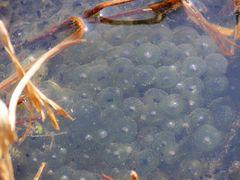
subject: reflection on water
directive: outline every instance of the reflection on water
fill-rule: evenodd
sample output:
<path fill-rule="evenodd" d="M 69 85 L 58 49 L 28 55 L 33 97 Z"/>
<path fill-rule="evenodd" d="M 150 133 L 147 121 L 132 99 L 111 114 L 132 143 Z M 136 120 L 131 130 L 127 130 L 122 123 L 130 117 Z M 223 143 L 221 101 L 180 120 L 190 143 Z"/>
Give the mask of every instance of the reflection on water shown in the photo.
<path fill-rule="evenodd" d="M 74 123 L 60 119 L 61 132 L 54 132 L 49 124 L 36 122 L 34 127 L 44 126 L 44 130 L 38 131 L 34 130 L 21 146 L 14 147 L 13 156 L 16 179 L 31 179 L 41 161 L 47 161 L 47 167 L 43 175 L 43 179 L 84 179 L 88 180 L 99 179 L 99 175 L 103 172 L 117 179 L 127 179 L 129 170 L 135 169 L 142 179 L 222 179 L 226 177 L 236 179 L 239 175 L 238 139 L 239 133 L 237 129 L 238 125 L 239 93 L 238 76 L 239 64 L 235 61 L 222 55 L 213 41 L 204 33 L 186 20 L 186 16 L 181 10 L 177 13 L 173 13 L 161 24 L 142 26 L 114 26 L 97 24 L 88 26 L 88 31 L 85 36 L 86 42 L 66 50 L 62 54 L 50 61 L 42 75 L 40 86 L 46 94 L 64 107 L 75 119 Z M 12 9 L 11 20 L 7 19 L 11 33 L 17 43 L 40 32 L 52 23 L 58 22 L 71 15 L 77 15 L 98 1 L 58 1 L 50 0 L 34 2 L 29 0 L 22 0 L 9 5 L 8 9 Z M 21 49 L 18 55 L 25 58 L 30 52 L 33 56 L 46 49 L 52 42 L 45 39 L 46 43 L 27 49 Z M 10 73 L 10 65 L 3 61 L 1 68 Z M 211 8 L 214 4 L 208 1 L 204 2 Z M 141 0 L 138 4 L 143 4 L 147 1 Z M 3 51 L 0 58 L 4 60 Z M 25 126 L 19 125 L 20 130 Z"/>

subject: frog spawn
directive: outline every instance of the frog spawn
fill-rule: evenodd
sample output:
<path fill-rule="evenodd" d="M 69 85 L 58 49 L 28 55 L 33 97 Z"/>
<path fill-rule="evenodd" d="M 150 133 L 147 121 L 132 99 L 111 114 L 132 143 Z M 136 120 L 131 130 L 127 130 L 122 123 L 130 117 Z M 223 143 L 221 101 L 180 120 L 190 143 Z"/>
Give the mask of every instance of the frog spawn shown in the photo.
<path fill-rule="evenodd" d="M 81 165 L 92 165 L 96 160 L 101 161 L 105 161 L 103 167 L 107 167 L 120 170 L 124 170 L 124 166 L 136 169 L 140 175 L 149 176 L 160 168 L 164 171 L 164 167 L 158 166 L 162 163 L 172 166 L 179 162 L 185 166 L 193 169 L 190 174 L 183 170 L 175 171 L 181 173 L 185 177 L 197 178 L 205 174 L 207 168 L 199 165 L 200 160 L 198 155 L 194 155 L 189 161 L 184 160 L 185 153 L 181 152 L 188 146 L 192 146 L 192 150 L 204 153 L 214 152 L 217 148 L 223 146 L 220 142 L 223 138 L 222 128 L 215 127 L 212 114 L 212 110 L 202 108 L 202 102 L 206 102 L 205 98 L 209 97 L 213 99 L 222 95 L 226 92 L 227 84 L 222 88 L 218 88 L 219 93 L 209 91 L 214 87 L 210 80 L 216 78 L 225 77 L 226 68 L 225 64 L 216 69 L 215 65 L 208 64 L 208 59 L 222 56 L 213 51 L 215 54 L 207 54 L 202 57 L 195 49 L 196 43 L 188 41 L 192 48 L 192 52 L 187 52 L 178 56 L 176 51 L 176 57 L 182 58 L 169 61 L 165 53 L 165 60 L 161 59 L 161 51 L 154 51 L 154 48 L 162 47 L 163 43 L 154 42 L 154 45 L 147 42 L 132 53 L 140 57 L 134 57 L 130 54 L 122 54 L 122 52 L 117 52 L 115 60 L 106 61 L 105 68 L 98 71 L 94 64 L 89 64 L 84 70 L 87 74 L 86 79 L 78 85 L 75 89 L 81 91 L 81 87 L 87 86 L 90 90 L 85 92 L 89 94 L 92 86 L 95 96 L 87 96 L 84 98 L 94 100 L 102 112 L 95 117 L 100 117 L 96 124 L 79 134 L 80 141 L 86 141 L 79 147 L 83 148 L 82 156 L 79 156 L 78 161 L 82 161 Z M 108 69 L 109 77 L 103 75 L 104 81 L 95 81 L 90 74 L 94 74 L 94 69 L 102 74 Z M 176 44 L 169 39 L 164 45 L 166 49 L 185 45 L 180 44 L 185 42 L 181 40 Z M 81 122 L 79 125 L 75 124 L 72 128 L 77 127 L 81 129 Z M 79 115 L 76 122 L 83 118 Z M 150 46 L 154 46 L 153 50 L 150 52 Z M 153 130 L 144 130 L 152 127 L 154 126 Z M 115 48 L 123 45 L 116 44 Z M 99 167 L 101 162 L 94 165 Z M 106 170 L 106 172 L 113 173 L 113 171 Z M 104 154 L 100 158 L 99 154 Z M 141 50 L 141 53 L 135 53 Z M 101 77 L 100 74 L 95 77 Z M 86 122 L 90 120 L 85 118 Z M 167 176 L 170 176 L 167 171 Z"/>
<path fill-rule="evenodd" d="M 203 152 L 203 159 L 207 157 L 217 149 L 222 147 L 221 141 L 230 127 L 227 123 L 227 115 L 223 120 L 228 126 L 222 127 L 218 120 L 217 112 L 224 110 L 225 114 L 234 114 L 235 109 L 230 106 L 213 109 L 208 109 L 207 105 L 214 99 L 226 94 L 229 86 L 227 77 L 225 76 L 227 65 L 226 59 L 218 53 L 216 48 L 210 40 L 193 29 L 185 26 L 176 28 L 172 32 L 169 27 L 167 30 L 171 32 L 166 37 L 166 28 L 162 28 L 161 32 L 157 32 L 160 39 L 142 38 L 140 42 L 131 43 L 124 38 L 125 33 L 136 33 L 117 27 L 110 29 L 103 27 L 93 30 L 92 37 L 100 47 L 102 41 L 104 48 L 99 51 L 108 53 L 99 53 L 94 55 L 90 51 L 96 46 L 86 47 L 84 57 L 78 56 L 72 57 L 73 65 L 69 68 L 62 66 L 65 73 L 53 75 L 60 85 L 67 88 L 62 91 L 51 91 L 58 101 L 72 113 L 76 120 L 70 125 L 65 125 L 66 130 L 72 132 L 61 139 L 65 142 L 72 142 L 64 146 L 67 150 L 66 155 L 70 160 L 63 160 L 56 158 L 55 163 L 65 163 L 71 166 L 69 172 L 53 169 L 54 173 L 58 174 L 59 179 L 70 179 L 74 176 L 71 172 L 74 172 L 84 178 L 89 177 L 97 178 L 93 175 L 103 171 L 114 175 L 114 169 L 124 172 L 126 168 L 134 168 L 146 179 L 158 171 L 163 171 L 166 177 L 171 178 L 171 173 L 166 170 L 162 164 L 166 164 L 171 169 L 181 162 L 184 170 L 176 169 L 172 172 L 181 174 L 183 178 L 198 178 L 206 173 L 206 165 L 199 165 L 203 161 L 193 151 Z M 138 34 L 152 32 L 152 28 L 144 28 L 142 32 L 137 32 Z M 62 97 L 68 94 L 70 88 L 73 92 L 67 99 Z M 192 157 L 185 158 L 187 153 L 192 153 Z M 76 166 L 88 171 L 76 170 Z M 67 53 L 63 56 L 69 57 L 71 53 Z M 116 173 L 115 179 L 121 175 Z M 47 85 L 46 92 L 51 88 Z M 191 172 L 186 172 L 186 169 L 191 169 Z M 164 35 L 164 42 L 160 41 Z M 82 61 L 87 62 L 82 66 Z M 230 121 L 234 121 L 233 115 Z M 118 36 L 114 36 L 119 32 Z M 102 34 L 107 29 L 106 33 Z"/>

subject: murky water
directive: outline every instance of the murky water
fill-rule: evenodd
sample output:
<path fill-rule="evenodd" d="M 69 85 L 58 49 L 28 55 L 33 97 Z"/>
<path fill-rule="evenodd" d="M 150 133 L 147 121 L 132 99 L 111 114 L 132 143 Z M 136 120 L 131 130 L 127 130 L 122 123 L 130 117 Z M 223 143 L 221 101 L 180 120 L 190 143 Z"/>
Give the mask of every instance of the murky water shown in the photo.
<path fill-rule="evenodd" d="M 238 139 L 240 87 L 238 53 L 232 58 L 223 56 L 214 42 L 200 29 L 188 20 L 182 8 L 168 15 L 162 23 L 153 25 L 129 26 L 115 26 L 99 24 L 87 24 L 87 31 L 84 38 L 86 42 L 69 48 L 46 64 L 36 79 L 40 88 L 45 93 L 71 113 L 76 120 L 72 122 L 63 119 L 59 119 L 61 131 L 55 132 L 49 122 L 35 121 L 33 131 L 21 146 L 16 145 L 12 151 L 16 179 L 32 179 L 42 161 L 47 162 L 47 166 L 42 175 L 42 179 L 82 179 L 91 180 L 100 179 L 101 173 L 109 175 L 116 179 L 128 179 L 129 170 L 133 169 L 137 171 L 141 179 L 171 179 L 234 179 L 239 178 L 239 143 Z M 99 1 L 59 1 L 51 0 L 39 1 L 21 0 L 9 4 L 6 8 L 12 11 L 1 11 L 9 28 L 13 40 L 16 45 L 27 39 L 34 37 L 38 33 L 72 15 L 80 15 L 87 8 L 94 6 Z M 49 38 L 33 45 L 17 49 L 19 57 L 27 62 L 27 57 L 36 57 L 54 44 L 58 40 Z M 203 1 L 210 11 L 206 14 L 212 21 L 230 26 L 234 23 L 234 19 L 229 12 L 221 19 L 217 13 L 222 8 L 221 3 L 226 1 L 207 1 Z M 4 79 L 12 70 L 5 54 L 1 51 L 1 69 L 0 78 Z M 115 10 L 122 10 L 135 7 L 137 3 L 113 8 L 104 12 L 108 14 Z M 24 123 L 19 123 L 19 133 L 23 132 L 25 127 Z M 146 4 L 150 2 L 142 0 L 138 5 Z M 19 116 L 26 116 L 26 114 L 19 112 Z"/>

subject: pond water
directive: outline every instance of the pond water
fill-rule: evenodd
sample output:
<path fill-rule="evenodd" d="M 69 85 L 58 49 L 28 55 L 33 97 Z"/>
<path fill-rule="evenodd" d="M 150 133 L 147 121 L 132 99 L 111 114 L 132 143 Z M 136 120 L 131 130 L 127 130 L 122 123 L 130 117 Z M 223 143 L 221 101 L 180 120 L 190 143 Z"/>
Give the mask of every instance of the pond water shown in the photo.
<path fill-rule="evenodd" d="M 14 146 L 11 151 L 12 155 L 16 179 L 32 179 L 42 161 L 48 162 L 41 179 L 49 179 L 98 180 L 103 172 L 117 180 L 129 178 L 129 171 L 133 169 L 138 173 L 141 179 L 155 180 L 222 179 L 236 179 L 240 178 L 239 140 L 239 115 L 240 89 L 238 49 L 234 57 L 226 57 L 219 51 L 218 47 L 210 37 L 187 18 L 183 8 L 181 8 L 167 16 L 163 22 L 154 25 L 120 26 L 87 23 L 87 28 L 84 38 L 86 42 L 73 46 L 51 60 L 45 65 L 35 79 L 39 87 L 49 97 L 61 105 L 76 119 L 72 122 L 59 117 L 61 131 L 54 131 L 50 123 L 38 121 L 34 122 L 33 129 L 23 144 Z M 8 26 L 13 42 L 17 45 L 27 39 L 35 37 L 39 33 L 73 15 L 80 16 L 84 10 L 97 4 L 100 1 L 74 0 L 65 1 L 47 0 L 38 1 L 24 0 L 12 2 L 1 8 L 0 14 Z M 26 64 L 33 57 L 37 57 L 59 40 L 49 37 L 33 45 L 20 48 L 16 48 L 19 57 Z M 223 7 L 224 0 L 218 1 L 202 0 L 209 10 L 206 15 L 210 21 L 230 26 L 234 25 L 234 18 L 231 13 L 226 13 L 221 18 L 218 13 Z M 0 51 L 1 69 L 0 77 L 2 80 L 13 71 L 4 51 Z M 104 10 L 105 14 L 148 4 L 147 0 L 141 0 L 137 2 Z M 24 130 L 26 125 L 20 121 L 18 128 L 19 136 Z M 19 117 L 26 116 L 25 112 L 19 111 Z"/>

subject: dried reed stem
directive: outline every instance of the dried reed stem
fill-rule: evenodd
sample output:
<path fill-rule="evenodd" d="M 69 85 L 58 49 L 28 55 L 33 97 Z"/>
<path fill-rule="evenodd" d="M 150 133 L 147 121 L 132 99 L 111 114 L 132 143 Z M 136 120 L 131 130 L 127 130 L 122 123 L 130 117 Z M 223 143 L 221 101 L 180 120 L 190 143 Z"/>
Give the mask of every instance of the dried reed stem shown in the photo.
<path fill-rule="evenodd" d="M 46 166 L 46 162 L 42 162 L 34 178 L 34 180 L 39 180 L 41 175 L 43 171 Z"/>
<path fill-rule="evenodd" d="M 16 118 L 16 109 L 17 101 L 16 101 L 20 96 L 25 87 L 33 75 L 34 75 L 44 62 L 61 52 L 63 50 L 70 46 L 83 41 L 82 39 L 83 35 L 84 29 L 80 29 L 74 33 L 70 36 L 54 47 L 41 56 L 40 57 L 32 66 L 29 70 L 21 80 L 15 89 L 11 97 L 9 107 L 9 117 L 11 124 L 15 124 Z M 52 123 L 54 127 L 58 127 L 55 120 L 55 116 L 51 109 L 50 110 L 49 105 L 53 107 L 57 112 L 58 114 L 68 118 L 72 117 L 67 113 L 58 105 L 56 103 L 49 99 L 45 99 L 45 100 L 44 104 L 47 110 L 50 120 Z M 80 19 L 78 23 L 81 23 L 81 27 L 85 27 L 83 23 Z M 38 91 L 38 92 L 41 98 L 44 95 Z M 79 19 L 73 19 L 74 21 Z"/>
<path fill-rule="evenodd" d="M 102 2 L 98 4 L 94 7 L 90 9 L 84 11 L 83 15 L 81 16 L 84 18 L 89 18 L 100 12 L 101 10 L 108 7 L 117 5 L 133 1 L 134 0 L 112 0 L 110 1 Z"/>
<path fill-rule="evenodd" d="M 54 113 L 52 108 L 60 115 L 66 118 L 73 119 L 66 111 L 53 101 L 49 99 L 36 87 L 30 82 L 30 79 L 41 66 L 44 62 L 56 55 L 66 48 L 77 43 L 82 42 L 82 38 L 84 33 L 84 29 L 85 27 L 83 21 L 79 18 L 75 17 L 71 17 L 68 21 L 76 27 L 76 31 L 53 48 L 44 54 L 33 64 L 34 70 L 30 71 L 32 72 L 29 78 L 22 85 L 23 90 L 19 91 L 18 96 L 15 96 L 15 92 L 10 100 L 9 111 L 12 112 L 9 116 L 10 118 L 10 124 L 13 131 L 15 127 L 15 113 L 16 112 L 12 110 L 17 107 L 14 105 L 25 87 L 26 86 L 25 92 L 30 102 L 41 115 L 43 120 L 45 119 L 45 115 L 43 109 L 44 106 L 52 124 L 55 129 L 60 130 Z M 18 60 L 16 56 L 12 45 L 7 31 L 2 21 L 0 21 L 0 39 L 2 42 L 6 51 L 15 65 L 17 73 L 21 76 L 25 76 L 25 72 Z M 14 92 L 18 91 L 17 87 Z M 21 86 L 16 86 L 19 87 Z"/>
<path fill-rule="evenodd" d="M 132 170 L 130 173 L 130 180 L 138 180 L 138 174 L 136 172 Z"/>
<path fill-rule="evenodd" d="M 0 116 L 0 179 L 3 180 L 14 180 L 14 176 L 12 164 L 11 159 L 9 152 L 9 147 L 16 139 L 17 138 L 15 132 L 11 130 L 11 124 L 10 126 L 8 115 L 9 115 L 8 110 L 5 104 L 0 100 L 0 107 L 1 111 Z"/>
<path fill-rule="evenodd" d="M 17 138 L 15 131 L 16 123 L 16 107 L 18 103 L 22 91 L 26 88 L 26 93 L 31 105 L 33 105 L 44 117 L 43 107 L 45 107 L 49 116 L 50 120 L 57 130 L 58 126 L 54 113 L 51 108 L 52 108 L 60 115 L 68 118 L 72 117 L 66 112 L 57 104 L 53 101 L 49 99 L 39 90 L 30 82 L 31 77 L 34 75 L 44 62 L 56 55 L 66 48 L 70 46 L 83 41 L 82 39 L 84 32 L 84 24 L 82 20 L 76 17 L 71 17 L 70 22 L 79 27 L 73 34 L 68 37 L 51 49 L 42 55 L 32 66 L 26 74 L 16 56 L 7 31 L 4 24 L 0 19 L 0 39 L 6 51 L 15 65 L 17 73 L 23 77 L 15 89 L 11 97 L 8 109 L 5 103 L 0 100 L 0 107 L 1 111 L 0 116 L 0 180 L 14 180 L 14 176 L 12 164 L 11 159 L 9 152 L 9 146 L 15 142 Z M 34 179 L 38 180 L 46 164 L 43 162 L 37 174 Z"/>

